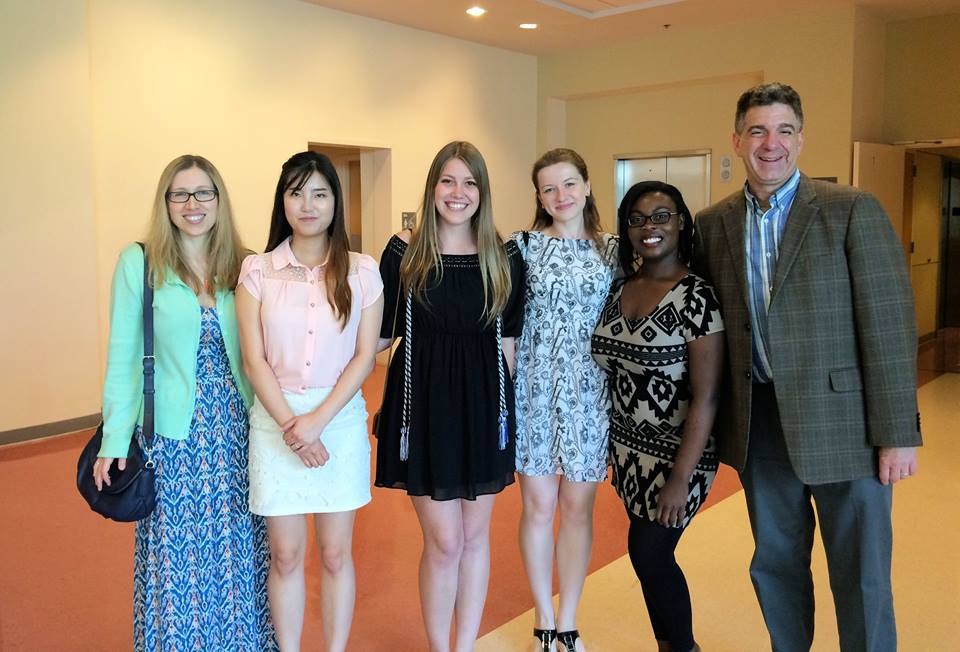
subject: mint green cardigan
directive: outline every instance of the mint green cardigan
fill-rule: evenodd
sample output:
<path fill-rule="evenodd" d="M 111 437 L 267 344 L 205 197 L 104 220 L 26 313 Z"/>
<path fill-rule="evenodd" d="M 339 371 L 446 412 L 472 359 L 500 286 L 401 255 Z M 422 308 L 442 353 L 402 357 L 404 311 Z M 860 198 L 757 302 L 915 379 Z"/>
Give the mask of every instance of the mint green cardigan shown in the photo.
<path fill-rule="evenodd" d="M 138 244 L 131 244 L 121 252 L 113 277 L 110 310 L 110 329 L 107 365 L 103 390 L 103 441 L 99 455 L 105 457 L 126 457 L 134 425 L 143 425 L 143 386 L 142 363 L 143 347 L 142 304 L 144 255 Z M 168 267 L 163 285 L 154 290 L 155 410 L 156 434 L 181 441 L 187 438 L 196 403 L 196 359 L 201 329 L 201 306 L 193 290 Z M 247 407 L 252 402 L 252 389 L 243 372 L 235 312 L 235 300 L 233 291 L 217 291 L 216 310 L 235 383 Z"/>

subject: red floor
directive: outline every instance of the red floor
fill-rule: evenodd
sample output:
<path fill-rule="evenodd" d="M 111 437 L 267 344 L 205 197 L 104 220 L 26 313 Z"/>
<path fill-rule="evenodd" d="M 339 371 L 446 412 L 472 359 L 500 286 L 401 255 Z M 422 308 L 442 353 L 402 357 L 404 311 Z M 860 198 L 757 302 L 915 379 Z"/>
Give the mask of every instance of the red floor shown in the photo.
<path fill-rule="evenodd" d="M 74 490 L 75 460 L 89 432 L 0 448 L 0 524 L 0 651 L 110 652 L 131 649 L 132 526 L 108 522 L 90 512 Z M 373 501 L 358 513 L 354 549 L 358 578 L 357 607 L 349 649 L 366 652 L 426 649 L 417 596 L 417 567 L 422 542 L 412 505 L 402 492 L 373 488 Z M 520 505 L 518 485 L 513 485 L 498 497 L 492 528 L 492 567 L 488 599 L 481 630 L 483 634 L 532 607 L 517 544 Z M 598 493 L 591 572 L 625 554 L 626 520 L 621 503 L 610 486 L 605 484 Z M 318 558 L 312 549 L 307 564 L 309 593 L 303 650 L 321 649 Z M 723 466 L 707 503 L 708 507 L 740 489 L 735 472 Z M 376 409 L 382 382 L 380 367 L 364 385 L 371 413 Z"/>

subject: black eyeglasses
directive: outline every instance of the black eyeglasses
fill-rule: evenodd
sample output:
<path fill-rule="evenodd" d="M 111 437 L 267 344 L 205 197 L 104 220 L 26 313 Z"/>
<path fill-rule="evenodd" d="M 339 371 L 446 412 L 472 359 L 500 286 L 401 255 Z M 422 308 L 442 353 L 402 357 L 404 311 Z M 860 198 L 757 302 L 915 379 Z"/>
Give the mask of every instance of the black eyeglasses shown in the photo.
<path fill-rule="evenodd" d="M 166 198 L 169 202 L 176 203 L 187 203 L 192 196 L 198 202 L 208 202 L 218 197 L 218 192 L 214 189 L 202 189 L 194 192 L 180 191 L 170 191 L 165 194 Z"/>
<path fill-rule="evenodd" d="M 674 216 L 680 215 L 680 212 L 671 212 L 664 210 L 662 211 L 657 211 L 650 215 L 645 215 L 639 212 L 634 212 L 629 214 L 626 219 L 628 227 L 642 227 L 648 220 L 654 224 L 663 224 L 667 222 Z"/>

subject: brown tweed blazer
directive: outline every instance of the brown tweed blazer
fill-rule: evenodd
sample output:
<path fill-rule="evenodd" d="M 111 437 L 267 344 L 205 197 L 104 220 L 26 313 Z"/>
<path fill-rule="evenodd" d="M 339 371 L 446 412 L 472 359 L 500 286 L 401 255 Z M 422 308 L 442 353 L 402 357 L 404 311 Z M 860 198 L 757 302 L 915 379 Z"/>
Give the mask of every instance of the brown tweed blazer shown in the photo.
<path fill-rule="evenodd" d="M 779 412 L 792 466 L 803 483 L 816 484 L 848 480 L 876 474 L 876 448 L 921 445 L 916 396 L 916 363 L 917 341 L 912 291 L 902 248 L 883 209 L 872 195 L 850 187 L 802 178 L 785 227 L 768 315 L 771 362 Z M 714 286 L 723 309 L 728 355 L 722 398 L 715 428 L 721 460 L 741 471 L 745 465 L 750 427 L 752 378 L 751 325 L 747 301 L 745 239 L 746 200 L 741 190 L 701 212 L 696 218 L 694 270 Z"/>

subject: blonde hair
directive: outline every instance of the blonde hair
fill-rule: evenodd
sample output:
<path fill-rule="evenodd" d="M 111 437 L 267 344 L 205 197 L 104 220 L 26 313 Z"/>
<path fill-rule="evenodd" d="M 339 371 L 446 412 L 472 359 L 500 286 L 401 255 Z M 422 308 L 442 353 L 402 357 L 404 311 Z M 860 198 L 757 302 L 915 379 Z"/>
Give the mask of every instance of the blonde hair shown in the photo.
<path fill-rule="evenodd" d="M 419 224 L 414 230 L 408 247 L 401 262 L 400 273 L 403 287 L 410 290 L 419 301 L 426 303 L 426 288 L 432 272 L 436 269 L 436 283 L 442 278 L 443 266 L 437 229 L 437 211 L 435 201 L 435 191 L 445 164 L 456 157 L 467 166 L 477 185 L 480 195 L 480 204 L 469 222 L 476 240 L 483 287 L 485 308 L 482 317 L 489 327 L 506 306 L 511 290 L 510 270 L 502 239 L 493 224 L 489 176 L 484 159 L 475 146 L 465 141 L 454 141 L 444 146 L 434 157 L 426 180 Z"/>
<path fill-rule="evenodd" d="M 212 294 L 219 290 L 229 291 L 235 289 L 243 257 L 246 252 L 242 245 L 233 221 L 230 200 L 221 175 L 209 160 L 199 155 L 182 155 L 170 162 L 163 171 L 158 182 L 145 245 L 153 286 L 158 287 L 162 285 L 167 271 L 171 270 L 198 294 L 206 290 Z M 180 230 L 172 223 L 169 213 L 166 195 L 176 173 L 196 167 L 209 176 L 218 194 L 217 218 L 210 232 L 207 244 L 207 273 L 209 284 L 205 289 L 204 283 L 187 264 L 182 251 Z"/>

